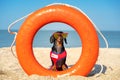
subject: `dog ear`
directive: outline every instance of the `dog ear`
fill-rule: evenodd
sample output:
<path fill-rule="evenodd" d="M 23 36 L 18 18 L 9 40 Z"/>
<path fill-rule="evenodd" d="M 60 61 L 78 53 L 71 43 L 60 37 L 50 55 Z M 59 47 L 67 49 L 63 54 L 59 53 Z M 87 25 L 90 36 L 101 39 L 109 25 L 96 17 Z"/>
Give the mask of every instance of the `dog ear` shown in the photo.
<path fill-rule="evenodd" d="M 64 38 L 65 43 L 67 44 L 67 40 L 68 39 Z"/>
<path fill-rule="evenodd" d="M 68 35 L 68 33 L 63 33 L 62 35 L 64 39 L 64 41 L 67 45 L 67 39 L 66 38 Z"/>
<path fill-rule="evenodd" d="M 53 43 L 55 40 L 54 36 L 52 35 L 50 38 L 50 43 Z"/>

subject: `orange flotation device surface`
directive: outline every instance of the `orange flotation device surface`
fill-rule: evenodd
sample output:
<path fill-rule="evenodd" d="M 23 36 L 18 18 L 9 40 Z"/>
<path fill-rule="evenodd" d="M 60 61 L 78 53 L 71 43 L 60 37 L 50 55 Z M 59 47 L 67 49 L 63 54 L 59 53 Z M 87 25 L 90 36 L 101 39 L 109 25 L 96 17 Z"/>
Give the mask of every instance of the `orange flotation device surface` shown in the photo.
<path fill-rule="evenodd" d="M 56 77 L 62 75 L 74 75 L 87 76 L 91 70 L 93 68 L 98 57 L 99 47 L 99 43 L 97 33 L 92 23 L 82 12 L 75 8 L 67 5 L 58 4 L 60 5 L 55 4 L 57 5 L 53 5 L 47 6 L 36 11 L 29 16 L 28 17 L 24 22 L 21 27 L 17 35 L 16 42 L 16 49 L 19 62 L 23 69 L 28 75 L 37 74 L 41 76 L 52 76 Z M 45 25 L 53 22 L 60 22 L 65 23 L 69 25 L 76 30 L 81 39 L 82 45 L 82 52 L 80 51 L 78 51 L 78 53 L 81 52 L 81 55 L 79 59 L 75 64 L 75 65 L 68 69 L 63 71 L 52 71 L 47 69 L 40 65 L 34 56 L 32 44 L 33 44 L 33 40 L 35 35 L 39 29 L 40 29 Z M 68 52 L 67 54 L 69 54 Z"/>

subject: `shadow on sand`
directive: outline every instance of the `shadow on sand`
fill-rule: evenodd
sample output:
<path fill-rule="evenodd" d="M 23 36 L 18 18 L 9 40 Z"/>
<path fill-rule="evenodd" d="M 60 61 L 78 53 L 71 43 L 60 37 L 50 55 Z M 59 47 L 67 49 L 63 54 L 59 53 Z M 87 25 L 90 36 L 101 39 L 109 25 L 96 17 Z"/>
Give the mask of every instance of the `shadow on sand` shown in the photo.
<path fill-rule="evenodd" d="M 102 68 L 100 64 L 95 64 L 94 68 L 93 69 L 88 75 L 88 77 L 89 77 L 93 76 L 97 74 L 101 71 L 101 67 Z M 105 73 L 107 69 L 108 68 L 104 65 L 102 65 L 103 67 L 102 74 L 106 74 Z"/>
<path fill-rule="evenodd" d="M 95 65 L 93 69 L 88 75 L 88 77 L 89 77 L 93 76 L 97 74 L 101 71 L 101 67 L 102 68 L 100 64 L 95 64 Z M 108 68 L 104 65 L 102 65 L 103 67 L 102 74 L 106 74 L 105 73 L 107 69 Z M 73 66 L 74 65 L 68 65 L 69 68 Z"/>

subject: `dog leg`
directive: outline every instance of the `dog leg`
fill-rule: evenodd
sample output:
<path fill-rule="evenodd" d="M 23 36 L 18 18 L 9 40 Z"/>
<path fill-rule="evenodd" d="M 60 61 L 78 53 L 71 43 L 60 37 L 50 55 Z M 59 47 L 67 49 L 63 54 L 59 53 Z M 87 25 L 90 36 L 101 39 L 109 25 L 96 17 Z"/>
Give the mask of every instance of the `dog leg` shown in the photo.
<path fill-rule="evenodd" d="M 68 68 L 64 63 L 62 66 L 62 70 L 67 70 Z"/>
<path fill-rule="evenodd" d="M 51 68 L 52 71 L 57 71 L 56 66 L 54 64 Z"/>

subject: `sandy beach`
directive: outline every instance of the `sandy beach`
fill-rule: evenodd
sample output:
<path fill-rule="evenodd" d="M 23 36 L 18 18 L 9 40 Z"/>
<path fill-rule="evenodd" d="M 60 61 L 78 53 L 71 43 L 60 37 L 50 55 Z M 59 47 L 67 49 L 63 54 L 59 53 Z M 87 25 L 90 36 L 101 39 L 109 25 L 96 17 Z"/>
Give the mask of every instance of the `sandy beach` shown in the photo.
<path fill-rule="evenodd" d="M 43 76 L 33 75 L 29 76 L 24 72 L 19 63 L 17 58 L 14 57 L 11 52 L 9 47 L 3 47 L 5 48 L 0 48 L 0 80 L 120 80 L 120 48 L 111 48 L 107 49 L 103 48 L 100 48 L 99 52 L 99 56 L 94 68 L 93 69 L 87 77 L 79 76 L 67 76 L 55 78 L 50 76 Z M 50 58 L 49 55 L 51 49 L 49 48 L 33 48 L 34 54 L 39 63 L 46 68 L 49 68 L 51 64 Z M 81 48 L 66 48 L 67 54 L 67 62 L 66 62 L 69 67 L 73 66 L 79 58 L 80 54 Z M 99 65 L 103 65 L 103 69 L 102 73 L 98 76 L 96 76 L 99 72 L 101 70 L 101 66 Z M 15 51 L 15 46 L 14 48 L 14 53 Z"/>

